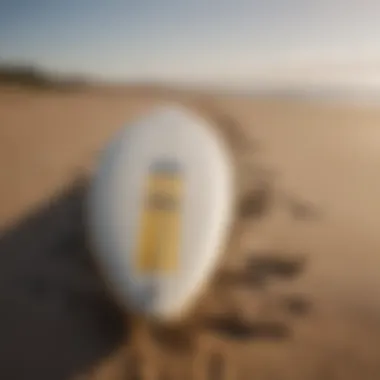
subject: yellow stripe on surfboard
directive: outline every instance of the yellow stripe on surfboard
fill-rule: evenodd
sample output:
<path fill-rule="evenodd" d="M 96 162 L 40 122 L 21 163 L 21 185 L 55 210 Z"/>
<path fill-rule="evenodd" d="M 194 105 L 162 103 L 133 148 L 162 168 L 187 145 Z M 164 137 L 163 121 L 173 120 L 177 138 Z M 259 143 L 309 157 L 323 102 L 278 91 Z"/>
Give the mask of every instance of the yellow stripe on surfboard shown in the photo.
<path fill-rule="evenodd" d="M 154 171 L 149 175 L 146 186 L 146 190 L 145 203 L 142 210 L 141 223 L 137 256 L 137 269 L 140 274 L 168 274 L 175 273 L 178 267 L 180 235 L 181 203 L 183 188 L 182 178 L 177 170 L 168 172 L 162 171 Z"/>

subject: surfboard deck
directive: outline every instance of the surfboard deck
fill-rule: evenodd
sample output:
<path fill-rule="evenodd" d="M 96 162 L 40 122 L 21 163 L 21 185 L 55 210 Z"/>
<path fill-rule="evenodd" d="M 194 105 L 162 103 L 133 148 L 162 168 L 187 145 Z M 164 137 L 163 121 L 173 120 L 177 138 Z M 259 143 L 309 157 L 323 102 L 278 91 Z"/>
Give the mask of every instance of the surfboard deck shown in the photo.
<path fill-rule="evenodd" d="M 234 190 L 233 186 L 234 180 L 232 160 L 222 139 L 208 123 L 198 116 L 179 106 L 168 106 L 155 109 L 152 113 L 120 130 L 108 145 L 99 159 L 99 164 L 89 192 L 88 203 L 88 229 L 96 260 L 112 291 L 121 305 L 138 313 L 166 320 L 180 318 L 200 293 L 220 259 L 233 217 Z"/>

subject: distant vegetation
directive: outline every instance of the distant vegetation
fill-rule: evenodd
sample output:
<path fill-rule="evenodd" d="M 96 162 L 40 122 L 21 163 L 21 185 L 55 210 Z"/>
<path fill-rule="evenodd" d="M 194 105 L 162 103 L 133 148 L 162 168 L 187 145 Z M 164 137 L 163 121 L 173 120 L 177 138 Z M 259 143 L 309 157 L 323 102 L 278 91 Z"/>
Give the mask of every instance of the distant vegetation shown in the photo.
<path fill-rule="evenodd" d="M 12 85 L 26 87 L 34 89 L 49 90 L 72 89 L 84 86 L 88 83 L 83 78 L 74 78 L 62 77 L 50 74 L 43 70 L 31 65 L 3 64 L 0 63 L 0 85 Z"/>
<path fill-rule="evenodd" d="M 82 90 L 91 87 L 92 90 L 99 89 L 102 91 L 110 91 L 116 93 L 119 91 L 123 92 L 127 91 L 131 92 L 135 95 L 147 96 L 148 95 L 170 95 L 175 94 L 177 90 L 168 86 L 163 85 L 159 83 L 139 83 L 107 82 L 95 77 L 90 77 L 78 75 L 76 76 L 64 74 L 51 73 L 45 69 L 33 65 L 13 64 L 3 64 L 0 57 L 0 86 L 5 86 L 20 87 L 33 90 L 64 91 L 73 91 Z"/>

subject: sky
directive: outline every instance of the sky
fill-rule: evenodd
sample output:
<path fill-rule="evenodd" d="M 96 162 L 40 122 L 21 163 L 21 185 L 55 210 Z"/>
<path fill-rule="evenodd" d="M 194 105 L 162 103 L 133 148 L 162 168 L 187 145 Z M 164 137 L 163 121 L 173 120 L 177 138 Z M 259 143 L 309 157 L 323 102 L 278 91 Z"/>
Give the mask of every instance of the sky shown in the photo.
<path fill-rule="evenodd" d="M 248 86 L 259 83 L 296 82 L 316 83 L 328 80 L 338 83 L 353 83 L 380 86 L 380 1 L 375 0 L 136 0 L 0 0 L 0 61 L 31 63 L 62 73 L 86 74 L 110 80 L 137 81 L 163 81 Z"/>

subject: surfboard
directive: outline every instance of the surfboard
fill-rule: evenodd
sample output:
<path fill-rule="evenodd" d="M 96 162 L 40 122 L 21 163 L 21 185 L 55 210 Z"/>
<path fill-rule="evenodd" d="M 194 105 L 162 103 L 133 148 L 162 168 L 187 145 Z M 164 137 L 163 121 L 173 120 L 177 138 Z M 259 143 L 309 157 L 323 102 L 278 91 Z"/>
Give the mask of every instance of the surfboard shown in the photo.
<path fill-rule="evenodd" d="M 110 288 L 121 305 L 130 311 L 163 320 L 174 320 L 184 315 L 199 295 L 219 261 L 228 235 L 233 216 L 234 190 L 234 176 L 232 160 L 221 136 L 204 119 L 181 106 L 172 105 L 158 107 L 144 117 L 118 131 L 100 155 L 97 168 L 88 193 L 88 233 L 97 263 Z"/>

